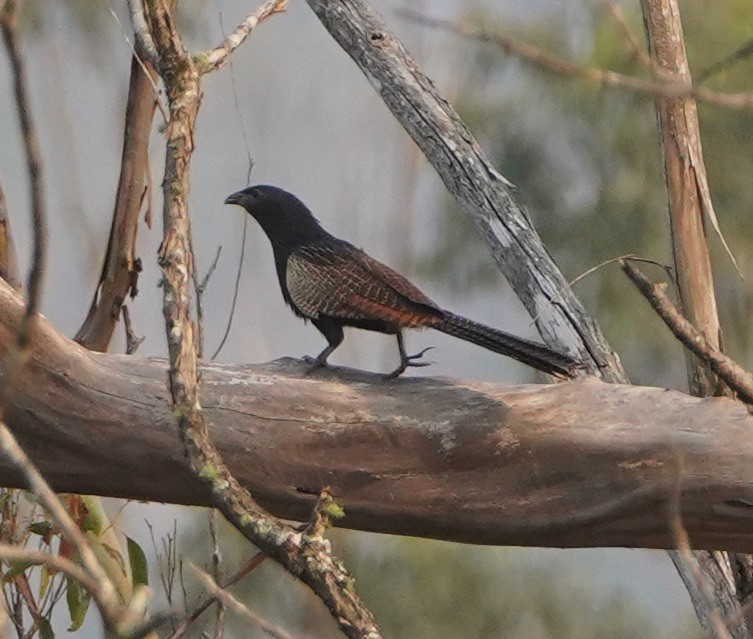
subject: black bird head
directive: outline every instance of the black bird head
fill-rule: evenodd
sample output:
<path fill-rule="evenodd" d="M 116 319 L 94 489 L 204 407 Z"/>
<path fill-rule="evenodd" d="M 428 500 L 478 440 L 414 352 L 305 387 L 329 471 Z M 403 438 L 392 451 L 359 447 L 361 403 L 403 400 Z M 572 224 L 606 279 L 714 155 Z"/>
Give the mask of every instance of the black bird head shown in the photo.
<path fill-rule="evenodd" d="M 295 249 L 300 246 L 329 235 L 320 225 L 309 209 L 294 195 L 278 187 L 267 185 L 255 185 L 232 194 L 225 199 L 225 204 L 236 204 L 243 207 L 258 222 L 269 238 L 275 252 Z"/>

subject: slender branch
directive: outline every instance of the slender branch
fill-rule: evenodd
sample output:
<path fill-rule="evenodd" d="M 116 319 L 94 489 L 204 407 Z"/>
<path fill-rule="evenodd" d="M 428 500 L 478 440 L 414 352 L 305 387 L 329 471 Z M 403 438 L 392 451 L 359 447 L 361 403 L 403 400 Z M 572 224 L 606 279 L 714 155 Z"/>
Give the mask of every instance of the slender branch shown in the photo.
<path fill-rule="evenodd" d="M 293 639 L 292 636 L 277 626 L 267 621 L 253 612 L 226 590 L 218 585 L 215 579 L 205 572 L 199 569 L 195 565 L 190 565 L 191 570 L 199 579 L 203 585 L 212 595 L 214 599 L 226 606 L 249 621 L 267 634 L 278 639 Z"/>
<path fill-rule="evenodd" d="M 156 69 L 159 59 L 156 47 L 145 16 L 144 9 L 143 0 L 128 0 L 128 7 L 134 29 L 136 44 L 136 51 L 138 55 Z"/>
<path fill-rule="evenodd" d="M 210 536 L 212 543 L 212 553 L 211 557 L 212 577 L 216 587 L 222 580 L 221 571 L 222 557 L 219 545 L 219 538 L 217 522 L 218 516 L 218 510 L 213 508 L 209 512 L 209 522 Z M 215 635 L 214 639 L 221 639 L 223 632 L 223 625 L 225 613 L 225 604 L 221 598 L 216 598 Z"/>
<path fill-rule="evenodd" d="M 734 64 L 747 58 L 753 55 L 753 40 L 749 40 L 742 45 L 732 53 L 724 58 L 713 64 L 699 74 L 697 80 L 698 84 L 704 82 L 710 77 L 727 69 Z"/>
<path fill-rule="evenodd" d="M 583 79 L 602 87 L 621 89 L 654 97 L 681 98 L 691 97 L 701 102 L 734 109 L 742 109 L 753 108 L 753 92 L 717 92 L 682 81 L 659 81 L 640 78 L 605 69 L 581 66 L 558 57 L 529 43 L 495 34 L 488 31 L 465 24 L 434 18 L 409 10 L 399 10 L 398 14 L 410 20 L 424 25 L 449 31 L 466 38 L 492 44 L 506 53 L 531 64 L 544 71 L 558 76 Z"/>
<path fill-rule="evenodd" d="M 0 13 L 0 30 L 10 62 L 13 84 L 13 89 L 25 152 L 30 192 L 33 232 L 33 245 L 32 262 L 26 286 L 27 302 L 25 316 L 18 333 L 18 361 L 22 360 L 30 344 L 36 319 L 46 261 L 45 251 L 46 245 L 46 208 L 42 180 L 42 164 L 32 117 L 25 66 L 20 51 L 16 28 L 18 19 L 16 0 L 6 0 Z M 7 371 L 0 392 L 1 397 L 7 391 L 7 378 L 11 377 Z"/>
<path fill-rule="evenodd" d="M 692 353 L 708 365 L 731 388 L 737 393 L 738 397 L 747 403 L 753 404 L 753 375 L 729 357 L 708 342 L 705 338 L 677 309 L 664 291 L 662 287 L 653 283 L 628 261 L 621 260 L 621 267 L 670 330 Z"/>
<path fill-rule="evenodd" d="M 166 639 L 178 639 L 184 635 L 189 626 L 196 622 L 200 617 L 215 601 L 214 597 L 209 597 L 195 607 L 193 611 L 183 619 Z M 266 554 L 259 552 L 254 555 L 229 579 L 220 586 L 223 589 L 227 589 L 238 583 L 242 579 L 254 570 L 266 559 Z"/>
<path fill-rule="evenodd" d="M 42 565 L 65 574 L 76 581 L 89 592 L 100 610 L 105 614 L 112 609 L 112 601 L 103 591 L 99 582 L 87 571 L 72 561 L 61 556 L 27 549 L 4 543 L 0 543 L 0 560 L 10 563 L 22 563 L 30 565 Z"/>
<path fill-rule="evenodd" d="M 276 13 L 285 12 L 288 0 L 267 0 L 264 4 L 248 15 L 224 41 L 221 45 L 211 50 L 194 55 L 194 60 L 201 74 L 204 74 L 219 68 L 224 65 L 228 58 L 245 40 L 253 29 L 264 20 Z"/>
<path fill-rule="evenodd" d="M 126 299 L 136 295 L 141 263 L 136 254 L 136 244 L 140 213 L 143 208 L 144 197 L 151 197 L 145 190 L 149 180 L 148 146 L 155 112 L 156 96 L 153 87 L 154 79 L 150 76 L 155 72 L 142 67 L 134 54 L 131 64 L 128 99 L 126 108 L 120 174 L 107 247 L 100 275 L 87 316 L 74 338 L 88 349 L 103 352 L 107 351 Z"/>
<path fill-rule="evenodd" d="M 136 334 L 133 329 L 130 317 L 130 313 L 127 305 L 122 305 L 122 312 L 126 336 L 126 354 L 131 355 L 137 352 L 140 345 L 144 340 L 145 336 Z"/>
<path fill-rule="evenodd" d="M 212 355 L 211 359 L 215 360 L 223 348 L 229 336 L 235 315 L 236 306 L 239 295 L 240 287 L 240 281 L 242 274 L 245 256 L 245 252 L 248 222 L 248 216 L 243 215 L 243 229 L 241 237 L 241 247 L 235 281 L 231 306 L 225 330 L 219 344 Z"/>
<path fill-rule="evenodd" d="M 638 44 L 626 19 L 623 11 L 620 5 L 616 2 L 612 0 L 598 0 L 599 4 L 603 6 L 617 24 L 620 29 L 627 44 L 634 58 L 641 62 L 645 66 L 650 69 L 653 67 L 649 56 L 641 45 Z"/>

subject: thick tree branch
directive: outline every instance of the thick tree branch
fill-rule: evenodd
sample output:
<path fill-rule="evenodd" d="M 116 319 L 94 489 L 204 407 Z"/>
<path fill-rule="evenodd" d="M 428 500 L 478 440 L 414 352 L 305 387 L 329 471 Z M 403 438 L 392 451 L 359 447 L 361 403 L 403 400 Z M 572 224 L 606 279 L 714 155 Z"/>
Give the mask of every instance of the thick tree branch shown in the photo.
<path fill-rule="evenodd" d="M 234 476 L 267 508 L 279 516 L 306 521 L 321 488 L 328 485 L 347 515 L 337 525 L 365 530 L 478 543 L 512 545 L 673 547 L 669 510 L 680 469 L 682 519 L 694 547 L 753 551 L 753 420 L 743 404 L 724 398 L 701 399 L 662 389 L 603 384 L 595 380 L 549 386 L 514 386 L 411 379 L 387 383 L 370 374 L 338 372 L 303 377 L 303 363 L 276 362 L 257 366 L 203 365 L 203 408 L 218 448 Z M 42 321 L 32 358 L 21 375 L 18 393 L 10 406 L 8 421 L 26 450 L 57 490 L 199 505 L 214 503 L 203 482 L 190 471 L 168 401 L 164 360 L 89 353 Z M 0 281 L 0 359 L 8 352 L 23 311 L 21 299 Z M 18 471 L 0 462 L 0 485 L 20 485 Z"/>

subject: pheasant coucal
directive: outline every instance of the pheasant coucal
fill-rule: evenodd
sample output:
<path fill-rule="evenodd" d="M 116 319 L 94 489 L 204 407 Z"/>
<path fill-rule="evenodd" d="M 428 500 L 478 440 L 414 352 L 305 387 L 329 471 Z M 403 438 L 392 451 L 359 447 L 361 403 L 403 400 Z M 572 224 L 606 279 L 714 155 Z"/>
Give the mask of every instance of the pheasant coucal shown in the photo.
<path fill-rule="evenodd" d="M 488 327 L 442 309 L 402 276 L 349 243 L 335 237 L 324 230 L 308 208 L 295 196 L 275 186 L 260 185 L 247 188 L 228 196 L 224 203 L 241 205 L 259 223 L 271 242 L 279 281 L 284 300 L 298 316 L 311 321 L 328 341 L 328 346 L 315 358 L 311 370 L 325 365 L 328 357 L 344 340 L 343 327 L 347 326 L 396 335 L 400 354 L 400 365 L 387 377 L 396 378 L 410 366 L 424 366 L 428 363 L 414 361 L 424 354 L 406 355 L 401 329 L 429 327 L 510 357 L 546 373 L 573 378 L 576 361 L 543 345 Z"/>

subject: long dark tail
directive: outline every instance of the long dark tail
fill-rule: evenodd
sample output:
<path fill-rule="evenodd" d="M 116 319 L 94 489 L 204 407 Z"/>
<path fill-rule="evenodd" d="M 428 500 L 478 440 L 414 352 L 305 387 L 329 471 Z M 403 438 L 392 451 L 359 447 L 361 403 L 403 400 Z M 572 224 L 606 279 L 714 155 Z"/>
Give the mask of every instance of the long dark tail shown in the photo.
<path fill-rule="evenodd" d="M 571 377 L 575 376 L 574 372 L 579 366 L 578 362 L 568 356 L 553 350 L 542 344 L 536 343 L 472 321 L 466 318 L 444 311 L 444 322 L 431 327 L 445 333 L 475 344 L 494 352 L 508 356 L 545 373 Z"/>

